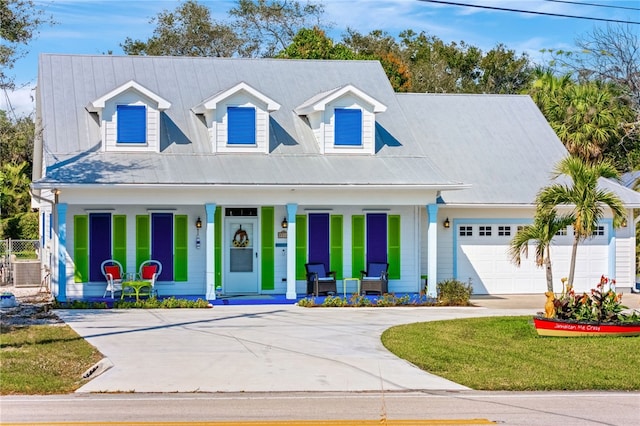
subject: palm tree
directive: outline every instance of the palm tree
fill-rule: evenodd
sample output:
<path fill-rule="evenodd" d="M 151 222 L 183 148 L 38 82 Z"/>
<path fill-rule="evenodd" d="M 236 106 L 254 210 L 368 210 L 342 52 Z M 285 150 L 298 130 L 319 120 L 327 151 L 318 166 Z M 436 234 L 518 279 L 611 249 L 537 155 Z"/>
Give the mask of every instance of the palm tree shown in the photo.
<path fill-rule="evenodd" d="M 600 220 L 604 215 L 604 207 L 608 206 L 613 216 L 613 224 L 614 228 L 620 227 L 624 221 L 626 212 L 620 199 L 615 193 L 598 187 L 599 178 L 619 178 L 619 174 L 613 165 L 607 161 L 592 163 L 577 157 L 569 156 L 559 162 L 554 173 L 554 179 L 564 175 L 572 182 L 566 183 L 556 183 L 542 189 L 538 194 L 537 202 L 540 209 L 548 211 L 561 205 L 570 208 L 574 219 L 573 224 L 574 239 L 568 281 L 568 285 L 573 285 L 575 270 L 577 249 L 579 242 L 591 237 Z"/>
<path fill-rule="evenodd" d="M 530 241 L 534 241 L 536 245 L 536 264 L 540 267 L 544 265 L 546 274 L 547 286 L 548 291 L 553 292 L 553 280 L 550 248 L 552 240 L 557 233 L 573 223 L 574 219 L 572 215 L 558 215 L 556 209 L 550 209 L 546 210 L 537 210 L 533 224 L 525 226 L 517 232 L 511 241 L 509 252 L 514 263 L 519 267 L 521 263 L 521 256 L 528 257 L 528 247 Z"/>

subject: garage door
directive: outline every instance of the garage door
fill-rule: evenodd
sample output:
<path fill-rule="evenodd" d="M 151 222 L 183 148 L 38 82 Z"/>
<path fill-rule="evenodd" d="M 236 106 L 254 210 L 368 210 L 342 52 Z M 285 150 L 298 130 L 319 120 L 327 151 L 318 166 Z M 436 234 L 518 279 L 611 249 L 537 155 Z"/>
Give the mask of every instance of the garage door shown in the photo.
<path fill-rule="evenodd" d="M 459 224 L 456 230 L 456 276 L 458 280 L 472 283 L 474 294 L 495 294 L 540 293 L 546 291 L 546 279 L 544 269 L 535 266 L 535 246 L 530 245 L 528 258 L 523 258 L 521 266 L 517 267 L 511 262 L 508 251 L 510 241 L 520 225 L 514 224 Z M 600 225 L 592 237 L 579 245 L 577 258 L 576 275 L 574 281 L 576 292 L 589 291 L 599 281 L 599 277 L 608 272 L 608 244 L 607 227 Z M 573 228 L 569 227 L 566 231 L 554 238 L 551 254 L 554 278 L 554 291 L 558 292 L 562 291 L 561 278 L 568 276 L 573 238 Z"/>

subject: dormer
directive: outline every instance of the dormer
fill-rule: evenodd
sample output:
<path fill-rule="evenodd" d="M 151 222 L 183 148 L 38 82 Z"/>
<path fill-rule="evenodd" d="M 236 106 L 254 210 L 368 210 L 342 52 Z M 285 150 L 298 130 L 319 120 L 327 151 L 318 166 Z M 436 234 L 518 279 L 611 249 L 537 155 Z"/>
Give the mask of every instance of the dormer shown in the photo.
<path fill-rule="evenodd" d="M 295 109 L 297 115 L 306 116 L 313 131 L 322 153 L 340 153 L 375 154 L 375 114 L 386 111 L 386 106 L 352 85 L 347 85 L 316 95 Z"/>
<path fill-rule="evenodd" d="M 203 116 L 208 129 L 212 152 L 252 152 L 269 153 L 269 113 L 279 110 L 280 105 L 276 102 L 246 83 L 242 82 L 230 88 L 214 95 L 192 108 L 193 113 Z"/>
<path fill-rule="evenodd" d="M 98 114 L 101 129 L 102 141 L 102 150 L 107 151 L 135 152 L 146 151 L 159 152 L 160 142 L 160 113 L 171 106 L 169 102 L 136 82 L 131 80 L 90 103 L 86 108 L 89 112 Z"/>

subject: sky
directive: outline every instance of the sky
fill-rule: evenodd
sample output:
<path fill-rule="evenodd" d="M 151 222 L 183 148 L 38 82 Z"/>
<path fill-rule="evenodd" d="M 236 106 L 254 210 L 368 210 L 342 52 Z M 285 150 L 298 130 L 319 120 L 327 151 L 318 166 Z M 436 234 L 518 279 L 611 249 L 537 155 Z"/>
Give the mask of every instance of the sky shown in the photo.
<path fill-rule="evenodd" d="M 447 43 L 461 41 L 488 51 L 500 43 L 519 54 L 526 53 L 535 61 L 542 62 L 545 56 L 539 52 L 543 49 L 574 49 L 576 39 L 591 33 L 595 29 L 617 24 L 594 20 L 542 15 L 547 14 L 567 15 L 625 21 L 640 22 L 640 0 L 444 0 L 438 3 L 427 0 L 322 0 L 325 10 L 323 21 L 333 23 L 329 36 L 337 42 L 348 27 L 365 35 L 373 30 L 382 30 L 394 36 L 407 29 L 437 37 Z M 27 54 L 18 60 L 9 74 L 14 76 L 18 87 L 15 91 L 3 93 L 0 97 L 0 110 L 14 110 L 16 117 L 30 114 L 34 108 L 34 89 L 36 84 L 38 55 L 42 53 L 103 54 L 110 52 L 116 55 L 124 54 L 120 45 L 128 37 L 145 41 L 152 35 L 155 25 L 149 21 L 163 10 L 173 11 L 181 4 L 179 0 L 34 0 L 34 3 L 55 21 L 55 25 L 43 27 L 27 47 Z M 227 11 L 237 3 L 233 0 L 197 0 L 210 8 L 213 18 L 218 21 L 228 21 Z M 537 14 L 498 10 L 496 8 L 536 12 Z M 631 30 L 640 32 L 640 25 L 630 25 Z M 474 5 L 483 7 L 460 6 L 456 4 Z"/>

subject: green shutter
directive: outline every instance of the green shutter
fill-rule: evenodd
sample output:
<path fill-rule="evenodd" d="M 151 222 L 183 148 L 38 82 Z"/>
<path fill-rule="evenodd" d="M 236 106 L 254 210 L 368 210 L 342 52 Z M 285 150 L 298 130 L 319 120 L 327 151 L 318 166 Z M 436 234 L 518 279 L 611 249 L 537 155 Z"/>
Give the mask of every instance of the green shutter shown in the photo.
<path fill-rule="evenodd" d="M 139 270 L 140 264 L 146 260 L 150 259 L 150 219 L 148 215 L 136 215 L 136 271 Z"/>
<path fill-rule="evenodd" d="M 215 286 L 222 286 L 222 208 L 218 207 L 215 211 L 214 218 L 214 265 L 215 271 L 214 282 Z"/>
<path fill-rule="evenodd" d="M 401 215 L 388 215 L 388 240 L 387 253 L 389 265 L 389 279 L 401 279 Z"/>
<path fill-rule="evenodd" d="M 89 235 L 88 215 L 76 215 L 74 218 L 74 263 L 75 267 L 74 274 L 74 282 L 78 283 L 89 282 Z"/>
<path fill-rule="evenodd" d="M 343 279 L 343 215 L 331 215 L 330 220 L 330 270 L 336 271 L 336 279 L 341 280 Z"/>
<path fill-rule="evenodd" d="M 174 215 L 174 281 L 179 282 L 184 282 L 188 280 L 188 215 Z"/>
<path fill-rule="evenodd" d="M 306 280 L 306 270 L 305 265 L 307 262 L 307 215 L 296 215 L 296 280 Z"/>
<path fill-rule="evenodd" d="M 126 271 L 127 257 L 126 232 L 126 215 L 113 215 L 112 246 L 113 259 L 121 263 Z"/>
<path fill-rule="evenodd" d="M 261 286 L 262 290 L 274 290 L 275 286 L 275 269 L 274 265 L 275 261 L 275 250 L 274 207 L 270 206 L 265 206 L 261 208 Z"/>
<path fill-rule="evenodd" d="M 365 219 L 364 215 L 354 215 L 352 218 L 352 277 L 360 277 L 361 271 L 366 269 L 365 262 Z"/>

